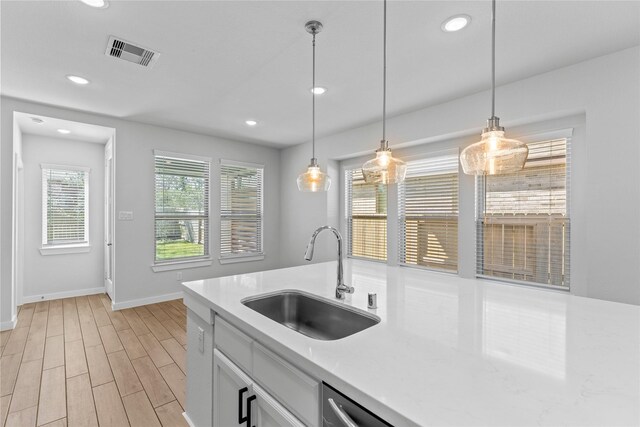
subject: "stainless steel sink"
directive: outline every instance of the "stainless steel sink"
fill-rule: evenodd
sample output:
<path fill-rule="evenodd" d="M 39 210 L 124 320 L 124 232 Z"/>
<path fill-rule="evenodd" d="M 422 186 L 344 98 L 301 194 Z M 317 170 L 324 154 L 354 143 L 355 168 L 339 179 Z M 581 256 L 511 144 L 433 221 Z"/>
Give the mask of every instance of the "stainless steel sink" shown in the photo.
<path fill-rule="evenodd" d="M 261 295 L 247 298 L 241 301 L 244 305 L 277 322 L 306 336 L 320 340 L 337 340 L 354 334 L 370 327 L 380 322 L 380 318 L 372 314 L 319 297 L 299 291 L 284 291 L 273 294 Z"/>

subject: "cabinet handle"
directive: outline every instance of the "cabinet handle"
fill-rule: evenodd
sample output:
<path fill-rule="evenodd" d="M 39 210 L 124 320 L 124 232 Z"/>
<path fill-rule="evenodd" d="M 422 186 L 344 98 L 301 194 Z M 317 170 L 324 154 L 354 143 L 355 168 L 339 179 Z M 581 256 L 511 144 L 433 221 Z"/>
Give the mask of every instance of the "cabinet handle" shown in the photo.
<path fill-rule="evenodd" d="M 246 402 L 247 407 L 246 411 L 247 415 L 243 417 L 243 397 L 244 393 L 248 391 L 248 387 L 243 387 L 245 388 L 239 389 L 238 404 L 238 423 L 239 425 L 246 422 L 246 427 L 250 427 L 251 421 L 251 404 L 257 397 L 254 395 L 247 397 Z"/>
<path fill-rule="evenodd" d="M 252 409 L 252 403 L 255 399 L 256 401 L 256 397 L 257 396 L 253 395 L 249 397 L 248 397 L 246 402 L 247 408 L 246 427 L 251 427 Z"/>
<path fill-rule="evenodd" d="M 336 415 L 340 420 L 346 427 L 359 427 L 344 410 L 341 406 L 340 406 L 331 398 L 329 398 L 328 401 L 332 410 L 333 410 Z"/>
<path fill-rule="evenodd" d="M 248 391 L 248 390 L 247 386 L 243 388 L 239 389 L 238 404 L 238 423 L 239 425 L 243 423 L 249 419 L 249 417 L 243 417 L 243 397 L 244 393 Z"/>

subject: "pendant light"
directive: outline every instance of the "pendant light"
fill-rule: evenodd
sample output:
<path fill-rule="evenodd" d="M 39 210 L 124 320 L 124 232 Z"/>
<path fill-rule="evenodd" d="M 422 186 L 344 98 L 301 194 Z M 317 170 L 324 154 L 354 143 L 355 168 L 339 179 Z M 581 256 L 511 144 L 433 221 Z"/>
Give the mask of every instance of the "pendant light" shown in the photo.
<path fill-rule="evenodd" d="M 491 116 L 487 121 L 487 125 L 482 132 L 481 140 L 465 148 L 460 155 L 460 159 L 464 172 L 471 175 L 493 175 L 517 172 L 523 168 L 528 156 L 528 148 L 526 144 L 516 140 L 504 138 L 504 129 L 499 122 L 499 118 L 495 116 L 495 18 L 496 0 L 492 0 L 492 93 Z"/>
<path fill-rule="evenodd" d="M 299 175 L 297 179 L 297 185 L 299 190 L 305 192 L 313 192 L 328 191 L 331 185 L 331 179 L 328 175 L 321 171 L 315 156 L 315 101 L 316 91 L 312 90 L 312 157 L 306 172 Z M 306 31 L 312 34 L 313 58 L 312 89 L 316 88 L 315 81 L 315 42 L 316 36 L 323 28 L 322 24 L 318 21 L 310 21 L 305 24 Z"/>
<path fill-rule="evenodd" d="M 382 130 L 382 139 L 380 142 L 380 147 L 376 152 L 376 158 L 368 161 L 363 165 L 362 170 L 363 175 L 366 182 L 372 184 L 390 184 L 403 182 L 406 174 L 406 163 L 399 159 L 393 157 L 386 138 L 386 39 L 387 17 L 387 1 L 384 0 L 383 48 L 383 107 Z"/>

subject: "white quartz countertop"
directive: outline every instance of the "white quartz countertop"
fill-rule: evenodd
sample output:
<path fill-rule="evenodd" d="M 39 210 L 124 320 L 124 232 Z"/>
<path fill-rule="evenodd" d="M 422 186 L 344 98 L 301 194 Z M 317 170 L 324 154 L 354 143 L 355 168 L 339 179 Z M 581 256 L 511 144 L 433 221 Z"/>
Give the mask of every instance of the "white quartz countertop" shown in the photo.
<path fill-rule="evenodd" d="M 560 426 L 640 426 L 640 307 L 574 296 L 564 293 L 461 278 L 456 276 L 362 261 L 346 260 L 345 281 L 356 289 L 343 303 L 366 311 L 367 292 L 378 293 L 378 310 L 370 310 L 382 319 L 378 325 L 337 341 L 322 341 L 309 338 L 285 327 L 242 305 L 243 298 L 285 289 L 298 289 L 335 300 L 336 262 L 330 262 L 184 283 L 185 291 L 307 373 L 330 384 L 394 425 L 522 426 L 529 425 Z"/>

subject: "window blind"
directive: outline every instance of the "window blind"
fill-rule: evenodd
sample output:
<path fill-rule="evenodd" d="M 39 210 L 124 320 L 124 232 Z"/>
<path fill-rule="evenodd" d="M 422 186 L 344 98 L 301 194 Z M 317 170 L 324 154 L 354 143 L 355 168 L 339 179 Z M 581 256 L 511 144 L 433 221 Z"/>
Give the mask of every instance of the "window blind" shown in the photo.
<path fill-rule="evenodd" d="M 54 168 L 42 165 L 43 207 L 43 229 L 42 242 L 43 246 L 49 245 L 88 244 L 88 228 L 89 224 L 88 207 L 88 170 Z"/>
<path fill-rule="evenodd" d="M 529 157 L 522 171 L 512 174 L 493 176 L 477 177 L 477 275 L 569 288 L 570 234 L 569 201 L 570 162 L 570 142 L 568 137 L 529 143 Z"/>
<path fill-rule="evenodd" d="M 458 157 L 457 152 L 451 154 L 436 156 L 408 162 L 406 180 L 398 186 L 398 212 L 399 226 L 398 230 L 399 254 L 399 263 L 455 272 L 458 267 Z"/>
<path fill-rule="evenodd" d="M 263 179 L 264 167 L 259 165 L 252 165 L 233 162 L 224 160 L 221 164 L 221 243 L 221 258 L 226 258 L 259 255 L 263 254 Z"/>
<path fill-rule="evenodd" d="M 186 258 L 203 257 L 209 256 L 209 159 L 181 158 L 179 154 L 155 154 L 155 261 L 160 262 Z"/>
<path fill-rule="evenodd" d="M 348 239 L 347 255 L 352 256 L 380 260 L 387 260 L 387 189 L 385 185 L 379 185 L 367 184 L 364 180 L 361 169 L 345 170 L 345 199 Z"/>

